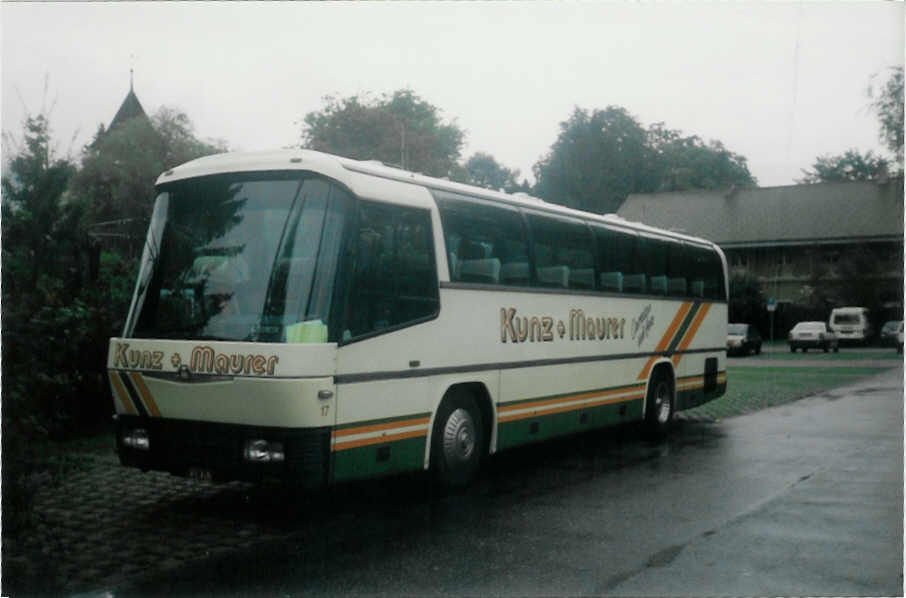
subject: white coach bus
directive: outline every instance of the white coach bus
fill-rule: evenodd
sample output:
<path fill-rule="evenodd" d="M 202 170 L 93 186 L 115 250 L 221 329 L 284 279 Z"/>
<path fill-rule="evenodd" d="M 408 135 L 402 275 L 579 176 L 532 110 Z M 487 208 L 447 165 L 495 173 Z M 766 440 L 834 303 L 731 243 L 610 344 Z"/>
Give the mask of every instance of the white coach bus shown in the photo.
<path fill-rule="evenodd" d="M 540 440 L 639 419 L 655 434 L 664 433 L 677 411 L 699 405 L 726 392 L 727 266 L 720 248 L 707 241 L 606 216 L 580 212 L 524 195 L 509 195 L 382 166 L 299 149 L 276 152 L 220 155 L 195 160 L 161 175 L 138 280 L 122 337 L 110 340 L 108 365 L 117 418 L 117 449 L 123 465 L 213 480 L 279 478 L 308 487 L 411 470 L 432 469 L 443 484 L 468 483 L 487 454 Z"/>

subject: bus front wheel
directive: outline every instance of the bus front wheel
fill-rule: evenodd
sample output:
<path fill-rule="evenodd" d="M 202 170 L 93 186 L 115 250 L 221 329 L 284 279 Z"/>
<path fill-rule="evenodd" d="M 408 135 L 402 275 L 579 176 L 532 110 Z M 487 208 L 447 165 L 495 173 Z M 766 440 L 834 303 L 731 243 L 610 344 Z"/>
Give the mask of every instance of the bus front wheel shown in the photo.
<path fill-rule="evenodd" d="M 645 419 L 645 427 L 648 437 L 659 440 L 665 436 L 673 420 L 675 407 L 674 403 L 672 378 L 662 369 L 655 372 L 649 384 L 646 400 Z"/>
<path fill-rule="evenodd" d="M 462 391 L 446 398 L 442 403 L 437 414 L 432 435 L 432 468 L 436 479 L 442 486 L 450 488 L 464 487 L 474 478 L 480 466 L 482 449 L 484 442 L 481 415 L 472 396 Z"/>

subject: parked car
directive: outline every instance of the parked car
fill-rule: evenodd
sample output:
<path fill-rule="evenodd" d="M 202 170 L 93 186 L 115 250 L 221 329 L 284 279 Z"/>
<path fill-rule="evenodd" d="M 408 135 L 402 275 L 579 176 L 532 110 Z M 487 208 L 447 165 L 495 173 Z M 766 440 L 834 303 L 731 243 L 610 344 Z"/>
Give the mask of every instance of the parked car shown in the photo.
<path fill-rule="evenodd" d="M 903 354 L 904 344 L 904 322 L 900 320 L 899 327 L 897 337 L 897 350 L 898 354 Z"/>
<path fill-rule="evenodd" d="M 795 352 L 798 348 L 805 352 L 810 348 L 820 348 L 827 352 L 832 349 L 835 353 L 839 351 L 839 341 L 835 334 L 829 330 L 824 322 L 798 322 L 789 333 L 789 341 L 790 351 Z"/>
<path fill-rule="evenodd" d="M 762 339 L 757 329 L 753 326 L 749 324 L 739 323 L 728 324 L 727 345 L 727 354 L 738 354 L 745 355 L 750 353 L 761 354 Z"/>
<path fill-rule="evenodd" d="M 893 320 L 885 323 L 881 329 L 879 339 L 881 347 L 896 347 L 898 342 L 897 336 L 902 326 L 902 320 Z"/>
<path fill-rule="evenodd" d="M 841 307 L 832 309 L 828 323 L 830 329 L 840 341 L 862 344 L 869 342 L 872 338 L 873 330 L 869 315 L 869 310 L 864 307 Z"/>

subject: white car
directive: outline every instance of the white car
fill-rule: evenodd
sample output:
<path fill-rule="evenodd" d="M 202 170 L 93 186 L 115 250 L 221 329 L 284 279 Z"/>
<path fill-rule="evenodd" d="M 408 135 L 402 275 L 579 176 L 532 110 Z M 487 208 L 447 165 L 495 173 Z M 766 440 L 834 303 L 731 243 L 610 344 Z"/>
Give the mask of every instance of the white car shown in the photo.
<path fill-rule="evenodd" d="M 839 351 L 839 341 L 834 333 L 829 330 L 824 322 L 798 322 L 789 333 L 789 341 L 790 351 L 795 352 L 798 348 L 805 352 L 810 348 L 820 348 L 827 352 L 832 349 L 835 353 Z"/>

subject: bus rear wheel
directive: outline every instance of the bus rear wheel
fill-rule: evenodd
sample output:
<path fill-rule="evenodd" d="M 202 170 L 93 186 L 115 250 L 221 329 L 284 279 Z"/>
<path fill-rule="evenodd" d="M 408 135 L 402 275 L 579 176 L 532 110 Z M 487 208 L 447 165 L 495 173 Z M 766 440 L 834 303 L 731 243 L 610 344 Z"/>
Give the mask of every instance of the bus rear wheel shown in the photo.
<path fill-rule="evenodd" d="M 660 439 L 665 437 L 672 423 L 675 409 L 672 378 L 661 368 L 655 372 L 650 381 L 646 398 L 645 419 L 645 429 L 648 436 L 654 439 Z"/>
<path fill-rule="evenodd" d="M 446 398 L 442 403 L 437 414 L 432 435 L 432 468 L 436 481 L 442 486 L 448 488 L 462 488 L 470 483 L 480 467 L 481 455 L 484 445 L 484 430 L 480 412 L 472 396 L 464 392 L 459 392 Z"/>

